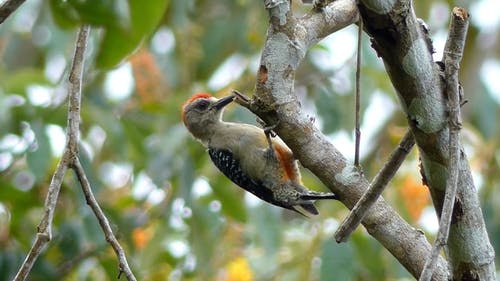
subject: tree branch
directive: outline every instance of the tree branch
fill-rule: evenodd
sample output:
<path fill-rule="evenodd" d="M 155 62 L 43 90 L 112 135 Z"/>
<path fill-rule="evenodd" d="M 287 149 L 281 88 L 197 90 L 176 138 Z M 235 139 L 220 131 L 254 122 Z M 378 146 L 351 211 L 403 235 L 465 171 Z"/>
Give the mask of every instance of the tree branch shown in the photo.
<path fill-rule="evenodd" d="M 270 24 L 264 49 L 261 58 L 254 95 L 248 108 L 269 124 L 278 124 L 275 131 L 293 151 L 296 158 L 334 192 L 347 207 L 352 208 L 368 187 L 368 182 L 327 139 L 314 125 L 312 119 L 303 114 L 293 88 L 295 71 L 309 47 L 331 33 L 357 21 L 358 17 L 355 0 L 337 0 L 318 11 L 312 11 L 301 18 L 294 18 L 290 11 L 288 1 L 273 1 L 279 3 L 271 7 L 267 5 L 270 17 Z M 430 251 L 431 247 L 422 233 L 407 224 L 383 199 L 379 198 L 362 222 L 370 234 L 395 256 L 402 265 L 413 275 L 418 276 Z M 436 280 L 447 280 L 448 275 L 444 259 L 439 259 Z"/>
<path fill-rule="evenodd" d="M 20 268 L 14 279 L 16 281 L 26 279 L 34 264 L 45 247 L 45 246 L 52 238 L 52 223 L 55 210 L 61 185 L 67 170 L 78 153 L 77 145 L 79 138 L 78 130 L 79 132 L 81 78 L 83 71 L 83 54 L 84 54 L 89 31 L 89 27 L 82 27 L 77 38 L 74 57 L 70 75 L 68 118 L 68 123 L 66 136 L 67 142 L 63 155 L 60 160 L 50 183 L 45 203 L 45 209 L 44 214 L 38 227 L 38 232 L 34 244 Z"/>
<path fill-rule="evenodd" d="M 2 24 L 18 7 L 26 1 L 24 0 L 6 0 L 0 7 L 0 24 Z"/>
<path fill-rule="evenodd" d="M 39 225 L 38 225 L 36 238 L 29 252 L 13 280 L 18 281 L 26 279 L 34 264 L 45 247 L 52 237 L 52 231 L 51 233 L 53 216 L 62 182 L 67 169 L 68 158 L 66 152 L 58 163 L 58 164 L 49 186 L 44 208 L 44 214 Z"/>
<path fill-rule="evenodd" d="M 79 31 L 75 45 L 75 50 L 68 80 L 69 80 L 69 93 L 67 125 L 67 142 L 66 147 L 72 154 L 74 158 L 78 157 L 78 145 L 80 138 L 79 132 L 81 105 L 81 92 L 84 64 L 84 57 L 87 44 L 87 40 L 90 32 L 90 27 L 84 25 Z"/>
<path fill-rule="evenodd" d="M 414 145 L 415 142 L 410 130 L 404 136 L 396 149 L 392 152 L 384 166 L 375 177 L 370 185 L 361 198 L 352 209 L 348 217 L 344 220 L 335 233 L 335 238 L 338 243 L 345 242 L 351 233 L 356 229 L 370 209 L 371 207 L 377 200 L 389 182 L 394 176 L 396 172 Z"/>
<path fill-rule="evenodd" d="M 401 101 L 417 144 L 422 165 L 422 176 L 429 187 L 436 211 L 440 217 L 445 195 L 447 176 L 450 172 L 449 145 L 449 126 L 447 116 L 447 105 L 439 67 L 433 62 L 431 54 L 432 49 L 415 15 L 410 1 L 396 0 L 360 0 L 358 7 L 365 24 L 365 30 L 372 38 L 372 45 L 383 60 L 387 71 Z M 457 200 L 451 225 L 447 249 L 450 257 L 450 264 L 453 271 L 453 279 L 460 280 L 466 277 L 471 279 L 478 278 L 486 280 L 495 274 L 494 252 L 489 240 L 466 156 L 462 154 L 457 163 L 459 167 Z"/>
<path fill-rule="evenodd" d="M 459 66 L 463 53 L 468 25 L 468 21 L 469 15 L 465 9 L 454 7 L 452 14 L 452 19 L 450 25 L 450 32 L 445 46 L 444 55 L 445 72 L 446 90 L 448 99 L 449 113 L 449 171 L 446 183 L 446 188 L 439 225 L 439 229 L 431 254 L 428 258 L 419 280 L 424 281 L 430 280 L 434 270 L 435 262 L 441 250 L 447 243 L 455 200 L 458 180 L 459 148 L 459 132 L 461 128 L 460 113 L 460 100 L 458 74 Z"/>
<path fill-rule="evenodd" d="M 119 261 L 119 272 L 118 279 L 123 272 L 129 281 L 135 281 L 136 279 L 131 270 L 128 264 L 125 253 L 123 249 L 114 235 L 108 220 L 104 214 L 93 194 L 90 184 L 87 178 L 84 170 L 78 157 L 73 165 L 73 168 L 84 193 L 87 203 L 90 207 L 96 216 L 103 231 L 105 235 L 106 241 L 111 245 L 117 256 Z"/>
<path fill-rule="evenodd" d="M 16 281 L 25 280 L 29 274 L 35 262 L 38 258 L 46 245 L 52 238 L 51 227 L 60 189 L 64 176 L 68 168 L 72 168 L 75 172 L 84 192 L 88 203 L 96 215 L 108 241 L 116 252 L 119 260 L 119 273 L 118 278 L 124 272 L 129 281 L 135 281 L 136 280 L 129 267 L 123 250 L 116 239 L 106 218 L 94 197 L 78 156 L 79 131 L 81 106 L 81 92 L 85 50 L 90 30 L 90 26 L 82 26 L 77 36 L 74 55 L 69 76 L 69 100 L 66 137 L 67 141 L 63 155 L 60 160 L 51 181 L 45 203 L 45 211 L 41 221 L 38 227 L 38 233 L 29 253 L 20 268 L 14 279 Z"/>

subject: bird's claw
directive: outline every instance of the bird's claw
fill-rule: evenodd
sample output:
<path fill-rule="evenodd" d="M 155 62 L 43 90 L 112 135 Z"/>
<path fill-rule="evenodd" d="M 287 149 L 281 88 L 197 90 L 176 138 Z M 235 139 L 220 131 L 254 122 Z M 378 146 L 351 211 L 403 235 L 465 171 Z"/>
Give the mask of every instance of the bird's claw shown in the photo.
<path fill-rule="evenodd" d="M 258 118 L 256 120 L 263 128 L 264 132 L 266 135 L 267 136 L 276 137 L 277 134 L 276 134 L 273 130 L 278 126 L 279 122 L 272 125 L 267 125 L 262 119 Z"/>
<path fill-rule="evenodd" d="M 277 135 L 273 130 L 278 126 L 279 122 L 272 125 L 267 125 L 262 119 L 258 118 L 255 120 L 263 127 L 264 133 L 265 135 L 270 148 L 273 146 L 271 138 L 273 138 L 277 136 Z"/>

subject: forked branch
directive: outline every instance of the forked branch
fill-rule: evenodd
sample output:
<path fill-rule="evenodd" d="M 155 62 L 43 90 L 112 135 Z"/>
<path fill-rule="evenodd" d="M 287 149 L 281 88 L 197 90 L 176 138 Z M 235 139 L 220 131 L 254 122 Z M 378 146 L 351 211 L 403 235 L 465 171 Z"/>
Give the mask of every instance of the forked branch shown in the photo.
<path fill-rule="evenodd" d="M 106 217 L 96 201 L 78 156 L 79 131 L 81 106 L 81 92 L 84 61 L 84 57 L 90 30 L 90 26 L 83 26 L 79 31 L 75 45 L 75 51 L 69 76 L 69 101 L 67 123 L 67 141 L 65 149 L 50 183 L 45 203 L 44 214 L 38 227 L 38 232 L 35 240 L 27 256 L 16 275 L 14 281 L 26 280 L 33 266 L 45 247 L 52 237 L 52 224 L 59 193 L 63 180 L 68 168 L 75 170 L 77 177 L 87 201 L 97 218 L 105 234 L 107 240 L 111 245 L 117 254 L 119 261 L 119 271 L 118 278 L 123 272 L 129 281 L 136 280 L 128 265 L 125 254 L 113 233 Z"/>

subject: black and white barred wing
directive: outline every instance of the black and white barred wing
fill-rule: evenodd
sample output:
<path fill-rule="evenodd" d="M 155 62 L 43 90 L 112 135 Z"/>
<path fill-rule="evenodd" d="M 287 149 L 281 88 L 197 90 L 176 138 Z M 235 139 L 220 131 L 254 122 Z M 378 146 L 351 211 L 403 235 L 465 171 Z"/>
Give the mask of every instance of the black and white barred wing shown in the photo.
<path fill-rule="evenodd" d="M 262 182 L 251 178 L 242 170 L 240 164 L 238 160 L 234 158 L 233 154 L 230 150 L 224 149 L 209 148 L 208 152 L 212 160 L 215 165 L 223 174 L 240 187 L 253 194 L 263 200 L 272 204 L 283 207 L 288 208 L 284 206 L 275 200 L 272 192 L 268 187 L 264 186 Z"/>

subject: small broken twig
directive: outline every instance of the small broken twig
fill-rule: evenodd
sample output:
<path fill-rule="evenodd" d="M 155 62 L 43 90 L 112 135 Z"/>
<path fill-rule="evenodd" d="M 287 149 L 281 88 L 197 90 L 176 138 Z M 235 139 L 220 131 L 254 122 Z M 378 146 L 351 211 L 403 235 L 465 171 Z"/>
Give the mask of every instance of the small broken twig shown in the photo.
<path fill-rule="evenodd" d="M 232 92 L 232 93 L 235 97 L 235 102 L 236 102 L 241 105 L 247 108 L 249 108 L 250 107 L 251 99 L 246 96 L 237 90 L 233 89 Z"/>
<path fill-rule="evenodd" d="M 8 0 L 6 1 L 0 5 L 0 24 L 4 22 L 19 6 L 25 2 L 25 0 Z"/>
<path fill-rule="evenodd" d="M 334 235 L 335 239 L 338 243 L 347 241 L 349 236 L 357 227 L 361 222 L 369 209 L 376 202 L 388 183 L 393 177 L 408 154 L 415 143 L 414 137 L 409 129 L 400 142 L 397 148 L 393 151 L 384 167 L 379 172 L 363 195 L 353 208 L 346 219 L 342 223 Z"/>
<path fill-rule="evenodd" d="M 440 217 L 439 228 L 431 253 L 425 264 L 419 280 L 424 281 L 431 280 L 437 258 L 442 248 L 447 244 L 455 200 L 458 178 L 458 166 L 460 154 L 459 143 L 459 133 L 461 128 L 460 111 L 460 87 L 458 81 L 458 74 L 459 66 L 463 53 L 468 26 L 469 13 L 463 8 L 455 7 L 452 13 L 452 19 L 450 25 L 450 32 L 444 48 L 444 57 L 446 86 L 446 90 L 448 98 L 449 116 L 449 148 L 448 171 L 445 194 Z"/>

